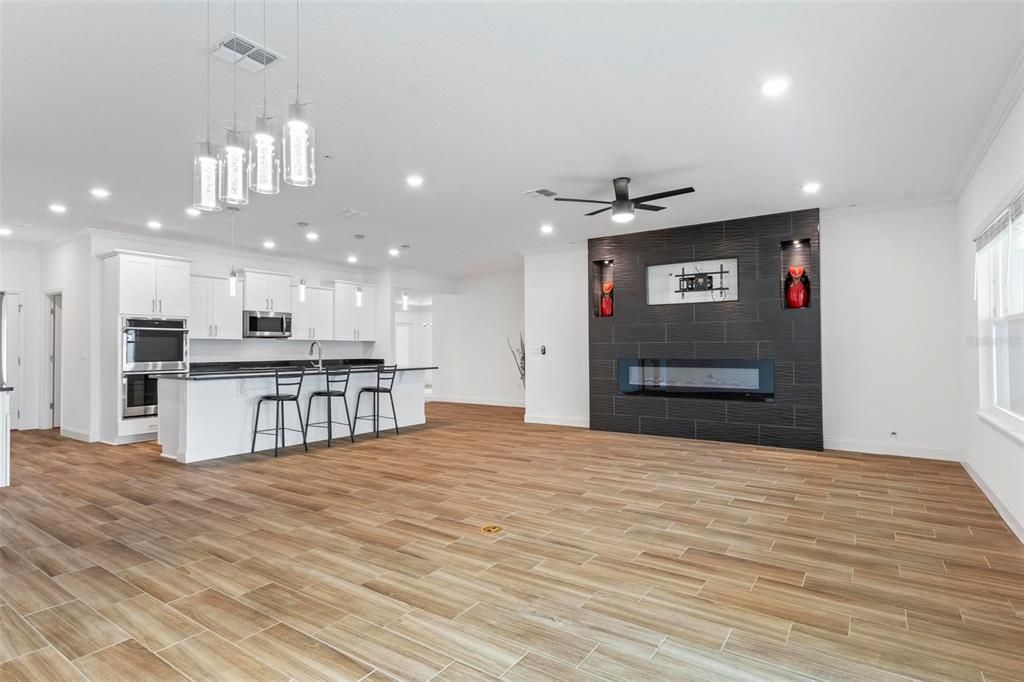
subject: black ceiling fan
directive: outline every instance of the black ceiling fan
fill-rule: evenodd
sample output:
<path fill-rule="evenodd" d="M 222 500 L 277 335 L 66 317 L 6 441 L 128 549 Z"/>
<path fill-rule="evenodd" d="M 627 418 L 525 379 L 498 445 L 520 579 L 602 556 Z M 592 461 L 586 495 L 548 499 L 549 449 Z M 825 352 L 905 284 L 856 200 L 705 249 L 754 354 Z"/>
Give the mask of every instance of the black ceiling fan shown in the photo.
<path fill-rule="evenodd" d="M 653 211 L 663 211 L 665 207 L 648 204 L 644 202 L 695 192 L 694 188 L 689 187 L 655 193 L 638 197 L 630 198 L 628 189 L 630 178 L 626 177 L 620 177 L 613 180 L 615 199 L 610 201 L 556 197 L 555 201 L 602 204 L 606 207 L 584 214 L 588 216 L 599 214 L 611 210 L 613 221 L 623 223 L 631 221 L 634 216 L 634 209 Z"/>

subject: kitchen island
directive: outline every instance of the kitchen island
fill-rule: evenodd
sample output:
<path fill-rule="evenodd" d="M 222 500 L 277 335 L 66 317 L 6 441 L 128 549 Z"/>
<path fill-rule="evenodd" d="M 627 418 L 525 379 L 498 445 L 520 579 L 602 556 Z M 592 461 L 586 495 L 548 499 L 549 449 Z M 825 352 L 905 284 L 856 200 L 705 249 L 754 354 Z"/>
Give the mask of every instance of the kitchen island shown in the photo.
<path fill-rule="evenodd" d="M 232 456 L 250 452 L 256 410 L 260 397 L 275 394 L 275 368 L 295 376 L 302 365 L 305 375 L 299 397 L 303 420 L 311 419 L 306 413 L 310 392 L 326 389 L 326 369 L 345 365 L 325 359 L 322 369 L 308 362 L 256 363 L 229 363 L 194 365 L 188 373 L 160 375 L 158 383 L 158 441 L 162 448 L 162 455 L 182 463 L 191 463 Z M 393 393 L 399 428 L 425 423 L 425 372 L 437 367 L 399 367 L 394 382 Z M 359 389 L 377 385 L 377 368 L 375 364 L 353 364 L 346 399 L 353 421 Z M 261 430 L 274 427 L 275 406 L 264 403 L 259 424 Z M 312 422 L 326 421 L 326 398 L 315 398 L 312 404 Z M 335 425 L 332 443 L 336 447 L 351 446 L 346 427 Z M 300 429 L 294 405 L 285 405 L 285 425 L 292 429 Z M 306 440 L 310 443 L 327 440 L 327 428 L 310 427 Z M 258 435 L 256 443 L 257 451 L 273 449 L 274 435 Z M 335 422 L 345 422 L 345 411 L 340 398 L 334 398 L 333 417 Z M 372 419 L 356 421 L 355 435 L 374 432 Z M 366 394 L 361 402 L 359 416 L 369 416 L 373 409 L 371 394 Z M 285 431 L 285 445 L 290 446 L 303 443 L 298 431 Z M 390 416 L 390 402 L 382 395 L 381 414 Z M 380 419 L 382 433 L 393 426 L 390 420 Z"/>

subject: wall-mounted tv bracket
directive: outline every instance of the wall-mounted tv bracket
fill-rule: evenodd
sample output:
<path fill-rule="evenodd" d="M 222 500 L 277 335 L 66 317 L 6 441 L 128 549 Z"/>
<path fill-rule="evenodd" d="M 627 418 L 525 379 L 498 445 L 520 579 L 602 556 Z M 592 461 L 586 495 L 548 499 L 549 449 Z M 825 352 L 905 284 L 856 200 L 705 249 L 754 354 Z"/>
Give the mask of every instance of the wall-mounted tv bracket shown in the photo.
<path fill-rule="evenodd" d="M 669 276 L 677 278 L 677 288 L 674 293 L 679 293 L 683 299 L 687 292 L 693 293 L 700 292 L 712 292 L 717 291 L 722 292 L 721 297 L 725 296 L 724 292 L 728 291 L 729 287 L 723 285 L 715 287 L 715 276 L 719 282 L 725 282 L 724 275 L 730 273 L 720 264 L 718 270 L 707 273 L 699 272 L 687 273 L 686 268 L 682 267 L 680 273 Z"/>

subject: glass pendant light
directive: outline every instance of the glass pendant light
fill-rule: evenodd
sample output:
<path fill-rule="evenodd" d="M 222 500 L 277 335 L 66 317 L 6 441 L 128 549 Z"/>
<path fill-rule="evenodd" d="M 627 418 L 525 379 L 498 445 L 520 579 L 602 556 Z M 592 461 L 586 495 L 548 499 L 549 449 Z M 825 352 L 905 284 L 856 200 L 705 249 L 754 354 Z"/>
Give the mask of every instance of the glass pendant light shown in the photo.
<path fill-rule="evenodd" d="M 314 130 L 310 122 L 310 104 L 300 100 L 299 77 L 299 0 L 296 0 L 296 86 L 295 101 L 288 105 L 288 112 L 283 126 L 282 145 L 284 181 L 292 186 L 307 187 L 315 184 L 315 139 Z"/>
<path fill-rule="evenodd" d="M 409 305 L 409 297 L 407 291 L 403 291 L 401 297 L 401 303 L 403 311 L 408 311 Z"/>
<path fill-rule="evenodd" d="M 306 281 L 304 278 L 299 281 L 298 289 L 299 301 L 304 303 L 306 299 Z"/>
<path fill-rule="evenodd" d="M 252 191 L 261 194 L 277 194 L 280 190 L 280 158 L 277 148 L 277 144 L 269 116 L 255 116 L 254 131 L 250 138 L 249 153 L 249 186 Z"/>
<path fill-rule="evenodd" d="M 277 194 L 280 190 L 280 155 L 270 116 L 266 106 L 266 95 L 267 87 L 266 66 L 263 70 L 263 107 L 254 119 L 253 133 L 250 138 L 249 153 L 249 189 L 260 194 Z M 263 1 L 263 45 L 267 46 L 267 24 L 266 17 L 267 3 Z"/>
<path fill-rule="evenodd" d="M 219 169 L 216 146 L 211 142 L 210 133 L 210 56 L 208 51 L 206 69 L 206 110 L 205 114 L 207 130 L 205 138 L 199 141 L 194 159 L 194 196 L 193 207 L 201 211 L 211 212 L 220 211 L 221 207 L 218 201 L 218 175 Z M 207 0 L 206 14 L 207 46 L 210 40 L 210 1 Z"/>
<path fill-rule="evenodd" d="M 304 277 L 301 277 L 298 286 L 298 293 L 299 301 L 304 303 L 306 300 L 306 281 Z M 298 222 L 297 226 L 301 234 L 305 234 L 308 226 L 308 222 Z M 300 253 L 305 257 L 305 246 L 304 246 L 305 239 L 301 239 L 299 243 L 304 245 L 303 246 Z"/>
<path fill-rule="evenodd" d="M 230 128 L 226 134 L 226 143 L 220 153 L 220 200 L 228 205 L 241 206 L 248 204 L 249 183 L 248 143 L 247 135 L 238 129 L 237 120 L 237 66 L 232 66 L 232 97 L 233 115 Z M 232 37 L 237 39 L 237 0 L 232 1 L 233 16 Z"/>

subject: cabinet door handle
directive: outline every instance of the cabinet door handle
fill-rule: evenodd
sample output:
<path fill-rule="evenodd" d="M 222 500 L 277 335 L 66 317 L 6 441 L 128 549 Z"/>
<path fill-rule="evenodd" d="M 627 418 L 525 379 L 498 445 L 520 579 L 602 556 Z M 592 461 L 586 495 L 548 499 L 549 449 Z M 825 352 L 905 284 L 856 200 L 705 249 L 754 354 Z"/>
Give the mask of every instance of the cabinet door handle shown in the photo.
<path fill-rule="evenodd" d="M 208 325 L 208 334 L 211 336 L 213 336 L 213 332 L 212 325 Z"/>
<path fill-rule="evenodd" d="M 152 312 L 156 312 L 156 298 L 152 299 Z"/>
<path fill-rule="evenodd" d="M 219 336 L 219 326 L 215 324 L 214 327 L 214 336 Z"/>
<path fill-rule="evenodd" d="M 162 299 L 160 299 L 159 302 L 159 312 L 163 313 L 162 312 Z"/>

